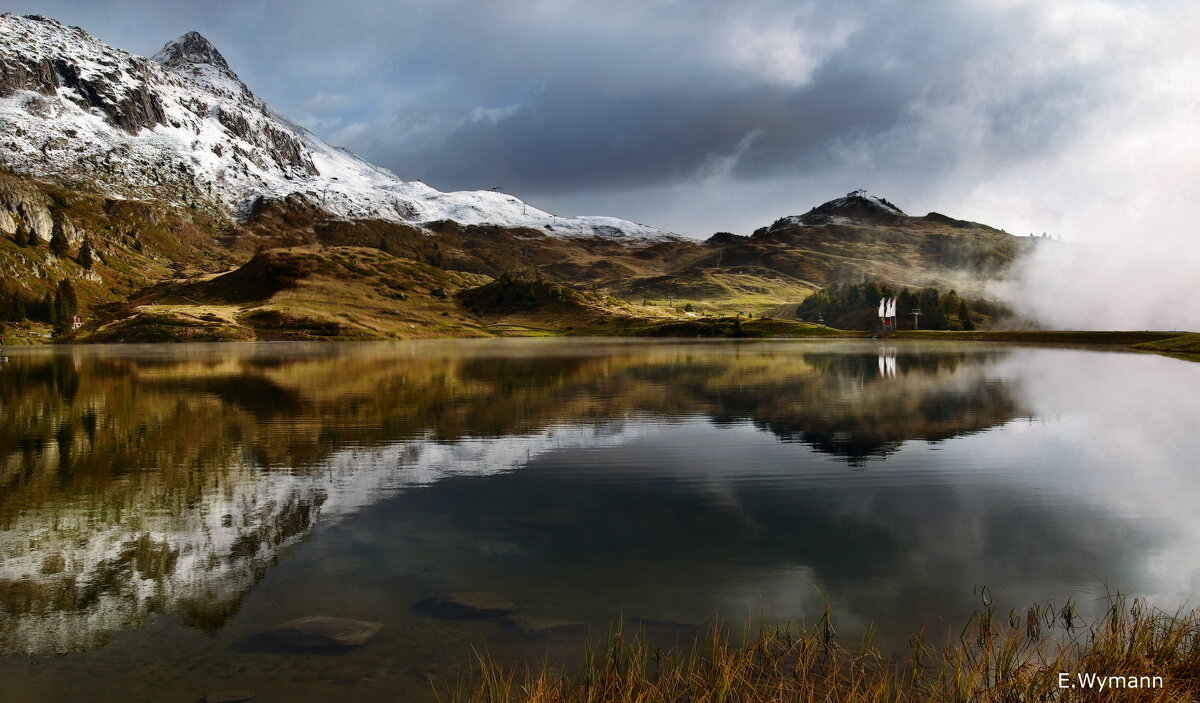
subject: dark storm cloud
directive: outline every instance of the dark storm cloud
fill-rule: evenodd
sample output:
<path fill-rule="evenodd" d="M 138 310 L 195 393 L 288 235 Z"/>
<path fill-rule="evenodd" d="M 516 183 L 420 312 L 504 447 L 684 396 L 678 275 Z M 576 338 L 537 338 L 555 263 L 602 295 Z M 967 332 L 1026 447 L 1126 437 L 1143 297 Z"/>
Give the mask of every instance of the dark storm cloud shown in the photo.
<path fill-rule="evenodd" d="M 413 163 L 435 181 L 466 185 L 479 177 L 475 174 L 490 173 L 513 188 L 552 191 L 635 187 L 662 183 L 694 174 L 712 154 L 731 152 L 741 139 L 763 122 L 762 116 L 783 106 L 783 96 L 767 88 L 729 90 L 724 94 L 626 95 L 612 101 L 591 93 L 583 86 L 550 86 L 535 101 L 496 121 L 475 120 L 458 127 L 440 143 L 411 150 L 396 149 L 392 161 Z M 747 120 L 744 104 L 757 104 L 759 119 Z M 458 155 L 453 159 L 444 158 L 447 150 Z"/>
<path fill-rule="evenodd" d="M 746 230 L 857 187 L 869 187 L 913 210 L 944 209 L 979 220 L 994 216 L 996 196 L 978 197 L 982 180 L 1017 179 L 1013 172 L 1089 148 L 1099 115 L 1135 97 L 1129 86 L 1152 64 L 1151 11 L 1106 0 L 865 1 L 861 2 L 760 0 L 749 2 L 621 0 L 591 4 L 572 0 L 288 2 L 185 2 L 45 0 L 11 3 L 10 11 L 49 14 L 136 53 L 150 54 L 171 37 L 194 28 L 213 40 L 252 89 L 278 109 L 328 139 L 408 177 L 445 189 L 499 186 L 547 207 L 617 215 L 697 235 L 720 229 Z M 1017 219 L 1042 215 L 1033 206 Z"/>
<path fill-rule="evenodd" d="M 931 144 L 920 108 L 970 106 L 969 145 L 1004 161 L 1071 139 L 1080 109 L 1100 98 L 1104 82 L 1092 79 L 1093 67 L 1065 61 L 1038 75 L 989 86 L 972 85 L 979 61 L 1020 64 L 1020 54 L 1039 49 L 1026 45 L 1036 15 L 967 10 L 957 3 L 869 3 L 847 11 L 845 3 L 812 4 L 783 38 L 801 48 L 815 44 L 809 72 L 800 65 L 790 77 L 787 58 L 772 67 L 772 47 L 756 47 L 753 32 L 732 39 L 726 32 L 729 10 L 695 10 L 681 22 L 692 31 L 683 34 L 648 28 L 615 39 L 604 33 L 589 46 L 589 30 L 563 23 L 558 34 L 539 42 L 551 57 L 567 56 L 570 71 L 542 72 L 542 90 L 519 101 L 512 113 L 495 120 L 468 120 L 432 142 L 389 140 L 386 134 L 360 144 L 392 165 L 417 169 L 442 187 L 473 187 L 481 176 L 540 193 L 657 186 L 698 176 L 714 159 L 738 154 L 729 176 L 739 180 L 838 170 L 848 145 L 869 149 L 872 169 L 904 170 L 909 178 L 937 180 L 951 168 L 962 138 L 943 130 Z M 749 11 L 743 16 L 752 28 L 770 33 L 779 7 L 764 3 L 761 16 Z M 481 41 L 478 55 L 462 62 L 509 63 L 496 49 Z M 840 23 L 852 26 L 843 42 L 821 46 L 821 37 Z M 528 77 L 521 55 L 507 69 Z M 754 58 L 739 67 L 737 52 L 749 51 Z M 670 23 L 675 5 L 655 16 Z"/>
<path fill-rule="evenodd" d="M 714 159 L 739 154 L 733 176 L 740 178 L 759 178 L 793 170 L 819 170 L 836 166 L 838 139 L 875 138 L 894 129 L 904 115 L 908 97 L 897 85 L 868 73 L 843 72 L 831 77 L 838 87 L 850 73 L 858 90 L 839 89 L 822 80 L 798 90 L 766 85 L 681 86 L 678 90 L 640 94 L 598 95 L 585 85 L 555 84 L 501 120 L 470 120 L 433 145 L 388 145 L 383 139 L 371 144 L 371 150 L 387 154 L 386 161 L 411 164 L 434 181 L 466 187 L 481 173 L 491 173 L 512 187 L 545 192 L 652 186 L 696 176 Z"/>

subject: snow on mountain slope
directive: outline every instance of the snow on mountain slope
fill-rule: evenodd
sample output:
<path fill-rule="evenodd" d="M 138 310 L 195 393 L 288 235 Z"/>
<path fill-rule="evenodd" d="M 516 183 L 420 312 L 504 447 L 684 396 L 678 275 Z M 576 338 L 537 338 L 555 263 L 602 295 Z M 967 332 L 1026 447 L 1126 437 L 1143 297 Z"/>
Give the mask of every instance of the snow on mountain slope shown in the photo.
<path fill-rule="evenodd" d="M 865 190 L 857 190 L 849 193 L 844 197 L 833 199 L 811 209 L 803 215 L 793 215 L 782 218 L 774 223 L 771 227 L 788 226 L 804 226 L 834 224 L 867 223 L 881 224 L 908 217 L 905 213 L 886 199 L 868 194 Z"/>
<path fill-rule="evenodd" d="M 296 192 L 337 219 L 373 218 L 418 225 L 438 221 L 536 228 L 552 236 L 593 236 L 632 241 L 656 240 L 678 236 L 650 227 L 610 217 L 559 217 L 527 205 L 511 195 L 489 191 L 440 192 L 420 182 L 410 182 L 329 144 L 278 114 L 251 93 L 207 39 L 192 31 L 164 46 L 151 60 L 111 47 L 81 30 L 40 16 L 0 16 L 0 163 L 13 171 L 77 183 L 119 197 L 160 199 L 219 210 L 233 216 L 245 215 L 258 197 L 281 199 Z"/>
<path fill-rule="evenodd" d="M 187 76 L 216 92 L 234 100 L 255 101 L 254 96 L 228 65 L 225 59 L 210 42 L 197 32 L 188 32 L 167 44 L 151 58 L 156 62 L 181 75 Z"/>

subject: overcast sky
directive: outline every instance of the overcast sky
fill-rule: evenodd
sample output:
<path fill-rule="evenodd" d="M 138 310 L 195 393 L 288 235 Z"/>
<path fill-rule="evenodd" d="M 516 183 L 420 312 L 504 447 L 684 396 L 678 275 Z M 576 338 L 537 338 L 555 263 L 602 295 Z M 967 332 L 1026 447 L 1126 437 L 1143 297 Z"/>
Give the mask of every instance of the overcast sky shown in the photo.
<path fill-rule="evenodd" d="M 1194 2 L 1135 3 L 1098 0 L 879 0 L 875 1 L 707 0 L 317 1 L 9 0 L 8 11 L 52 16 L 135 53 L 150 55 L 171 38 L 195 29 L 214 42 L 250 88 L 282 112 L 325 138 L 399 174 L 446 190 L 500 187 L 559 214 L 607 214 L 702 237 L 722 229 L 743 233 L 862 186 L 912 213 L 941 212 L 1022 233 L 1047 231 L 1077 240 L 1103 241 L 1124 236 L 1152 210 L 1155 228 L 1189 228 L 1200 162 L 1197 137 L 1200 13 Z"/>

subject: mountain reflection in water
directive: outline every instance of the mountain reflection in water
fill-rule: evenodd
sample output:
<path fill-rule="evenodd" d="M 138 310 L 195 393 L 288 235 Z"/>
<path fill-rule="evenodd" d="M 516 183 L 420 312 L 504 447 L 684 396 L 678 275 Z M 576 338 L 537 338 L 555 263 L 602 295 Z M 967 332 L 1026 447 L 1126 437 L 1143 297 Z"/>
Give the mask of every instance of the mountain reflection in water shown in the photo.
<path fill-rule="evenodd" d="M 584 582 L 629 558 L 631 543 L 653 548 L 668 565 L 691 563 L 686 580 L 713 584 L 740 578 L 718 597 L 695 586 L 677 583 L 701 614 L 721 604 L 806 608 L 811 596 L 794 595 L 806 579 L 852 607 L 890 590 L 899 604 L 907 585 L 891 578 L 900 571 L 947 569 L 984 577 L 999 564 L 1041 570 L 1039 584 L 1074 585 L 1072 569 L 1026 553 L 1031 539 L 1094 546 L 1092 539 L 1123 533 L 1101 556 L 1117 575 L 1137 569 L 1123 549 L 1155 541 L 1125 519 L 1110 520 L 1084 537 L 1070 528 L 1087 506 L 1057 505 L 1053 514 L 1007 498 L 997 503 L 953 487 L 957 478 L 916 488 L 903 478 L 937 465 L 932 458 L 905 459 L 902 450 L 920 439 L 926 456 L 952 439 L 1046 417 L 1014 361 L 1029 352 L 1000 347 L 892 346 L 863 343 L 726 343 L 528 342 L 500 341 L 385 345 L 223 345 L 165 348 L 125 347 L 20 351 L 0 372 L 0 652 L 42 654 L 100 647 L 113 632 L 137 627 L 152 613 L 173 613 L 186 626 L 214 633 L 225 627 L 257 584 L 315 531 L 405 494 L 406 487 L 439 485 L 439 491 L 404 498 L 455 515 L 445 535 L 447 564 L 476 539 L 514 540 L 510 552 L 541 563 L 560 563 Z M 541 519 L 508 511 L 538 494 L 542 513 L 572 516 L 548 535 L 524 543 L 521 530 Z M 932 612 L 941 598 L 961 608 L 969 584 L 949 579 L 909 599 Z M 853 472 L 891 474 L 893 483 L 845 484 Z M 579 491 L 558 484 L 590 473 L 604 474 Z M 595 556 L 590 566 L 567 564 L 581 543 Z M 1010 493 L 1014 488 L 983 471 L 976 480 Z M 677 519 L 695 534 L 680 536 L 669 520 Z"/>

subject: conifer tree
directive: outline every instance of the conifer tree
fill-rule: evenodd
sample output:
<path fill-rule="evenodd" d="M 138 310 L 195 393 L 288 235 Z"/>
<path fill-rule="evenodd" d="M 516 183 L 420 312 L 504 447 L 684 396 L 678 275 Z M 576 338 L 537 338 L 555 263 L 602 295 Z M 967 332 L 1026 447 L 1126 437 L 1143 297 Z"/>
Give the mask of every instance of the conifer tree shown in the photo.
<path fill-rule="evenodd" d="M 942 294 L 940 301 L 941 310 L 944 315 L 948 316 L 956 314 L 960 305 L 961 300 L 955 290 L 951 289 L 948 293 Z"/>
<path fill-rule="evenodd" d="M 58 285 L 53 304 L 56 330 L 61 333 L 69 329 L 73 317 L 76 313 L 78 306 L 76 294 L 73 286 L 69 279 L 64 279 Z"/>
<path fill-rule="evenodd" d="M 42 300 L 42 305 L 43 317 L 45 321 L 52 325 L 57 325 L 58 320 L 57 309 L 54 298 L 50 292 L 46 292 Z"/>
<path fill-rule="evenodd" d="M 61 225 L 56 223 L 53 229 L 50 244 L 50 249 L 57 257 L 66 257 L 69 252 L 69 243 Z"/>
<path fill-rule="evenodd" d="M 973 331 L 975 326 L 970 316 L 970 312 L 965 301 L 961 301 L 959 306 L 958 315 L 961 325 L 961 329 L 965 331 Z"/>
<path fill-rule="evenodd" d="M 917 306 L 917 298 L 909 289 L 904 288 L 898 296 L 897 305 L 898 328 L 905 329 L 911 329 L 913 322 L 911 315 L 912 310 Z"/>
<path fill-rule="evenodd" d="M 94 265 L 94 253 L 89 240 L 85 239 L 80 249 L 78 257 L 78 261 L 81 266 L 87 269 L 92 269 Z"/>
<path fill-rule="evenodd" d="M 922 329 L 940 330 L 945 328 L 945 316 L 940 305 L 940 297 L 937 288 L 928 287 L 921 289 L 918 293 L 918 301 L 917 305 L 920 312 L 920 320 L 919 324 Z"/>
<path fill-rule="evenodd" d="M 57 296 L 60 303 L 60 312 L 67 316 L 71 316 L 75 315 L 78 309 L 77 297 L 73 285 L 69 279 L 63 279 L 58 286 Z"/>
<path fill-rule="evenodd" d="M 5 320 L 11 322 L 22 322 L 27 318 L 28 312 L 23 293 L 16 285 L 5 285 L 0 290 L 0 320 Z"/>

